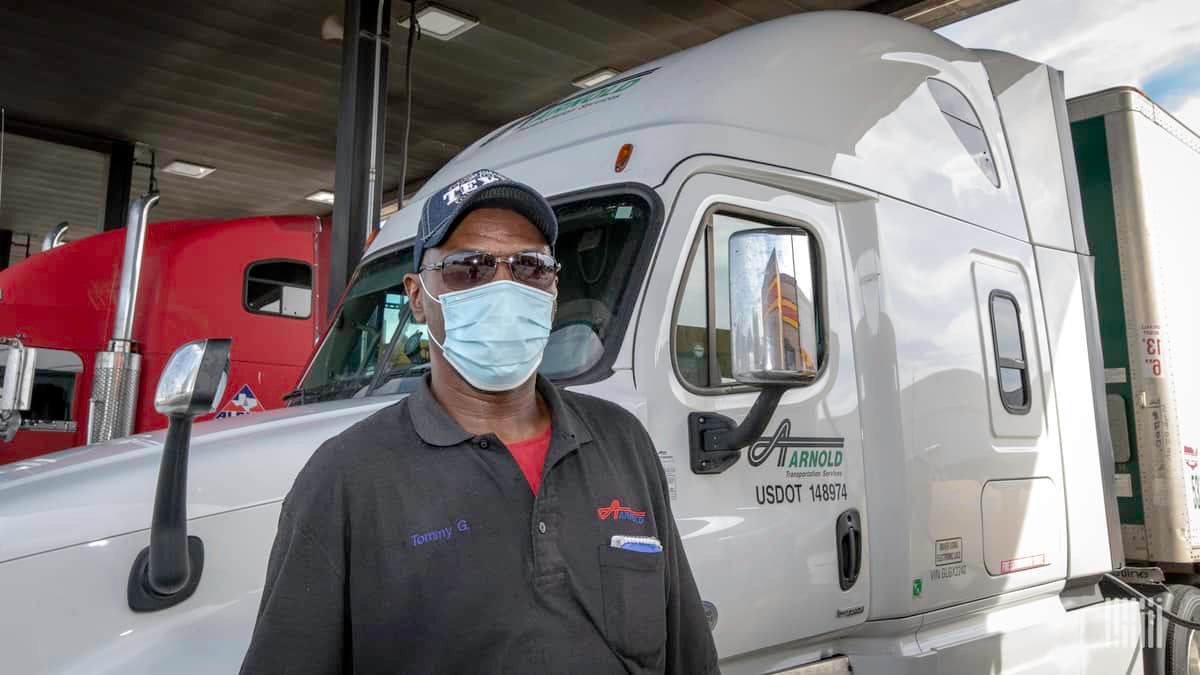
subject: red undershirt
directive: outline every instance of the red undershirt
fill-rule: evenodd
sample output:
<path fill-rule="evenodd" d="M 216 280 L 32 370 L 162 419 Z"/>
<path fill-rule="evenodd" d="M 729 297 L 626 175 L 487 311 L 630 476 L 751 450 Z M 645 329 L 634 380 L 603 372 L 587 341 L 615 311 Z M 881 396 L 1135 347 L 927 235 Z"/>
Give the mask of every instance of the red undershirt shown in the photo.
<path fill-rule="evenodd" d="M 548 426 L 544 432 L 538 436 L 514 443 L 508 445 L 509 450 L 529 484 L 534 494 L 537 495 L 540 485 L 546 456 L 550 445 L 552 433 L 552 427 Z"/>

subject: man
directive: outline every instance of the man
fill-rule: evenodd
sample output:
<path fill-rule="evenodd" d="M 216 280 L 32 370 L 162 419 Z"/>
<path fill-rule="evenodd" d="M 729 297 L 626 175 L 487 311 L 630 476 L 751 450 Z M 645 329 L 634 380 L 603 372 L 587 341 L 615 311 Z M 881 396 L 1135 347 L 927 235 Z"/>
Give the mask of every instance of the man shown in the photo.
<path fill-rule="evenodd" d="M 404 278 L 413 319 L 428 324 L 432 372 L 416 392 L 326 442 L 301 472 L 284 503 L 253 638 L 242 668 L 242 673 L 640 673 L 663 672 L 697 674 L 717 672 L 715 648 L 670 509 L 665 478 L 649 436 L 634 417 L 612 403 L 559 390 L 535 373 L 549 335 L 557 292 L 557 265 L 552 256 L 558 227 L 552 208 L 535 190 L 490 171 L 478 171 L 431 196 L 424 206 L 414 246 L 415 271 Z"/>

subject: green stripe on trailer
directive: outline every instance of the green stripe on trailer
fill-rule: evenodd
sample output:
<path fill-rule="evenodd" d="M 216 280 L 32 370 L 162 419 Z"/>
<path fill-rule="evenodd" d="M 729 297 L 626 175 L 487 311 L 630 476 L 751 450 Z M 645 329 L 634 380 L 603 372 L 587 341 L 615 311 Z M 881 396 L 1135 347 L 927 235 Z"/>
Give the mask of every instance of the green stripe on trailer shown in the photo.
<path fill-rule="evenodd" d="M 1145 524 L 1138 464 L 1132 390 L 1130 378 L 1124 303 L 1113 200 L 1113 190 L 1104 117 L 1095 117 L 1074 122 L 1071 126 L 1085 225 L 1091 252 L 1095 258 L 1096 297 L 1098 306 L 1102 349 L 1105 369 L 1118 369 L 1125 374 L 1125 381 L 1106 384 L 1106 393 L 1121 396 L 1126 414 L 1126 433 L 1129 440 L 1130 462 L 1116 464 L 1116 472 L 1130 474 L 1133 496 L 1117 498 L 1121 523 L 1127 524 Z"/>

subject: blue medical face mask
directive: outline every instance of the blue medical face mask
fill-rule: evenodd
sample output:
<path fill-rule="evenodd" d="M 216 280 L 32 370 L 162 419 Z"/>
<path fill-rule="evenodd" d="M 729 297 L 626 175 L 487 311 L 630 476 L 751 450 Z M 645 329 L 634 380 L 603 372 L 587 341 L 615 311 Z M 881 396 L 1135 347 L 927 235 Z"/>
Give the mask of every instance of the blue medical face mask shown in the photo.
<path fill-rule="evenodd" d="M 442 307 L 445 336 L 444 343 L 439 343 L 430 332 L 429 337 L 442 351 L 446 359 L 471 386 L 489 392 L 509 391 L 524 383 L 539 367 L 551 329 L 555 299 L 552 294 L 509 280 L 496 281 L 461 291 L 445 292 L 439 297 L 434 296 L 424 287 L 423 278 L 420 282 L 425 293 Z"/>

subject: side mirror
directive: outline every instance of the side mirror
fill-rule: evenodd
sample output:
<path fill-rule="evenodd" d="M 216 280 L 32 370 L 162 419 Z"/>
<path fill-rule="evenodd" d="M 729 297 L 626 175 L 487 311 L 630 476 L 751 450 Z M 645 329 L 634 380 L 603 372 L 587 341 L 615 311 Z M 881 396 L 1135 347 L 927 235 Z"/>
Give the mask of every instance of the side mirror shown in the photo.
<path fill-rule="evenodd" d="M 0 363 L 4 368 L 0 381 L 0 442 L 8 442 L 13 439 L 21 423 L 21 411 L 29 410 L 31 405 L 36 359 L 36 349 L 25 347 L 17 338 L 0 338 Z"/>
<path fill-rule="evenodd" d="M 813 383 L 820 373 L 820 306 L 817 301 L 816 244 L 806 232 L 798 228 L 773 227 L 741 231 L 733 234 L 729 239 L 730 301 L 732 373 L 737 382 L 760 386 L 762 391 L 744 420 L 739 425 L 727 417 L 713 413 L 690 413 L 688 419 L 692 471 L 698 474 L 720 473 L 736 463 L 741 455 L 740 449 L 762 435 L 786 389 Z"/>
<path fill-rule="evenodd" d="M 141 612 L 161 610 L 176 605 L 191 596 L 198 585 L 203 568 L 204 550 L 201 538 L 187 535 L 187 467 L 191 427 L 195 417 L 212 412 L 220 401 L 227 383 L 231 343 L 230 339 L 207 339 L 184 344 L 173 353 L 160 376 L 155 395 L 155 409 L 169 418 L 156 490 L 149 545 L 136 556 L 128 581 L 127 596 L 130 609 Z"/>
<path fill-rule="evenodd" d="M 733 378 L 741 383 L 766 385 L 779 384 L 802 385 L 812 382 L 818 375 L 818 330 L 819 320 L 814 285 L 812 240 L 807 233 L 798 229 L 777 227 L 736 232 L 729 239 L 731 339 Z"/>
<path fill-rule="evenodd" d="M 191 419 L 214 411 L 222 396 L 227 382 L 231 339 L 210 339 L 191 342 L 181 346 L 173 353 L 159 378 L 154 401 L 155 409 L 169 418 L 180 417 Z"/>

